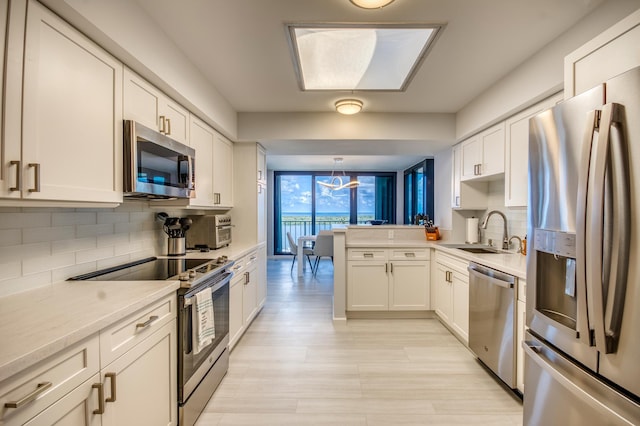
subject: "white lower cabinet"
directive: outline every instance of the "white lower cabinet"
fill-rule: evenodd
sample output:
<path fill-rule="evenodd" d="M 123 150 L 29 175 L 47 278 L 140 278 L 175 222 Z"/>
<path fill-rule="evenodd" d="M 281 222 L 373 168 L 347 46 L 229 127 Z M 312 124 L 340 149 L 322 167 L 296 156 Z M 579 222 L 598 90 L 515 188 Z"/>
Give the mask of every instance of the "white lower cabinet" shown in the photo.
<path fill-rule="evenodd" d="M 24 424 L 30 426 L 64 425 L 101 426 L 101 416 L 92 412 L 99 409 L 99 393 L 96 385 L 101 377 L 97 374 L 83 383 L 58 401 Z"/>
<path fill-rule="evenodd" d="M 429 249 L 385 249 L 374 248 L 370 249 L 348 249 L 347 274 L 347 311 L 405 311 L 428 310 L 430 306 L 430 278 Z"/>
<path fill-rule="evenodd" d="M 15 425 L 130 425 L 177 425 L 177 386 L 176 295 L 172 294 L 121 320 L 80 342 L 56 354 L 0 384 L 0 424 L 8 426 Z M 167 306 L 173 308 L 166 316 L 156 314 Z M 118 348 L 113 348 L 113 336 L 117 336 Z M 101 357 L 101 352 L 112 356 Z"/>
<path fill-rule="evenodd" d="M 258 306 L 257 303 L 257 280 L 258 258 L 257 252 L 253 252 L 247 256 L 246 263 L 246 269 L 244 273 L 243 304 L 243 320 L 244 324 L 249 324 L 257 313 Z"/>
<path fill-rule="evenodd" d="M 524 369 L 525 355 L 522 346 L 524 339 L 526 328 L 526 283 L 524 279 L 520 278 L 518 280 L 518 291 L 516 328 L 516 383 L 517 389 L 524 394 Z"/>
<path fill-rule="evenodd" d="M 229 325 L 230 347 L 233 347 L 237 342 L 241 336 L 243 331 L 243 288 L 245 279 L 243 275 L 235 275 L 230 284 L 230 312 Z"/>
<path fill-rule="evenodd" d="M 467 269 L 467 262 L 442 253 L 438 251 L 436 254 L 436 268 L 434 288 L 434 298 L 433 309 L 441 320 L 450 328 L 468 345 L 469 315 L 469 281 Z"/>
<path fill-rule="evenodd" d="M 102 420 L 102 426 L 113 426 L 130 424 L 151 426 L 160 425 L 175 425 L 177 421 L 177 363 L 176 320 L 174 319 L 108 365 L 102 368 L 101 383 L 104 387 L 105 405 Z"/>
<path fill-rule="evenodd" d="M 229 330 L 230 340 L 229 347 L 233 348 L 258 314 L 260 310 L 263 306 L 266 298 L 266 247 L 262 246 L 244 256 L 235 260 L 235 264 L 232 268 L 234 275 L 230 284 L 230 317 Z"/>

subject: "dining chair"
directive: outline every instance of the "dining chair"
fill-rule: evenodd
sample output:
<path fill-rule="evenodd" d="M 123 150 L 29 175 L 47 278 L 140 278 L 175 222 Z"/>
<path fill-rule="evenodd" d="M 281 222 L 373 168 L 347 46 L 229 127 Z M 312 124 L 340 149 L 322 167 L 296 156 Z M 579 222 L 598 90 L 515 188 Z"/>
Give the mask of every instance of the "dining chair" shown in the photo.
<path fill-rule="evenodd" d="M 319 265 L 321 257 L 330 257 L 333 264 L 333 234 L 331 231 L 325 232 L 321 231 L 318 235 L 316 239 L 315 244 L 313 248 L 313 253 L 316 257 L 315 259 L 314 266 L 312 269 L 314 275 L 316 275 Z"/>
<path fill-rule="evenodd" d="M 293 256 L 291 267 L 291 272 L 293 271 L 293 267 L 297 257 L 298 247 L 295 241 L 290 232 L 287 232 L 287 236 L 289 243 L 291 253 Z M 314 253 L 313 249 L 309 248 L 303 248 L 303 254 L 307 257 L 310 266 L 313 272 L 313 266 L 310 259 L 310 256 L 315 254 Z"/>

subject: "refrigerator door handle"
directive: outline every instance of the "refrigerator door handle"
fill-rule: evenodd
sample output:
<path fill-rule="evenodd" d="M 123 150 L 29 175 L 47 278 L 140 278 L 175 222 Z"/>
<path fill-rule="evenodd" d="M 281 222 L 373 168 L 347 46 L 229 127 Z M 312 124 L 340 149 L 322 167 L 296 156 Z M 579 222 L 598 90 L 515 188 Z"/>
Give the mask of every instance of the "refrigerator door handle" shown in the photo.
<path fill-rule="evenodd" d="M 576 293 L 580 295 L 577 301 L 578 305 L 577 326 L 578 336 L 583 343 L 590 346 L 594 346 L 592 318 L 591 317 L 594 310 L 594 302 L 592 293 L 587 283 L 587 246 L 590 239 L 586 238 L 587 227 L 588 186 L 590 175 L 590 167 L 594 135 L 598 128 L 600 120 L 600 110 L 593 110 L 588 113 L 587 122 L 583 136 L 582 149 L 579 170 L 577 194 L 576 253 L 576 276 L 577 286 Z"/>
<path fill-rule="evenodd" d="M 604 180 L 605 184 L 605 212 L 611 217 L 604 217 L 605 223 L 609 229 L 605 234 L 610 236 L 610 241 L 604 241 L 610 249 L 607 253 L 607 257 L 609 266 L 603 275 L 603 287 L 601 294 L 607 298 L 603 303 L 604 311 L 602 322 L 601 340 L 596 339 L 596 346 L 602 353 L 616 353 L 622 319 L 628 274 L 631 229 L 630 220 L 630 173 L 629 169 L 624 106 L 613 103 L 604 105 L 598 144 L 605 152 L 607 160 Z"/>

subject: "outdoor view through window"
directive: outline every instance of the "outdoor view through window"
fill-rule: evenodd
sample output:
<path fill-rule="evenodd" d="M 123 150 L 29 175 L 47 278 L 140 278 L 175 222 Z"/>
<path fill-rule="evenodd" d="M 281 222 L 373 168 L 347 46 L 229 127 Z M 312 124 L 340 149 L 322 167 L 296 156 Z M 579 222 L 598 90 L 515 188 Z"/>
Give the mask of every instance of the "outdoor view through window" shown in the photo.
<path fill-rule="evenodd" d="M 363 175 L 342 177 L 343 182 L 348 182 L 352 178 L 359 181 L 359 185 L 353 189 L 347 188 L 334 190 L 317 182 L 331 183 L 331 175 L 324 173 L 317 174 L 277 174 L 276 179 L 276 253 L 283 253 L 288 251 L 287 233 L 289 232 L 295 240 L 299 236 L 316 234 L 322 230 L 331 229 L 336 225 L 365 224 L 374 219 L 384 219 L 391 222 L 386 205 L 393 202 L 393 178 L 389 176 Z M 355 195 L 355 205 L 353 201 L 352 190 Z"/>

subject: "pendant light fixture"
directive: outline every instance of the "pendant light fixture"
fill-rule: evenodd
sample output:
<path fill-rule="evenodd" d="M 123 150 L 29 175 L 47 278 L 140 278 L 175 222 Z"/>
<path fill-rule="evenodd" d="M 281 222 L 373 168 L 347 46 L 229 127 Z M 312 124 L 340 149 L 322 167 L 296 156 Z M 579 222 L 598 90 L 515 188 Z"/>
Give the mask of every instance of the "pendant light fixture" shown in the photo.
<path fill-rule="evenodd" d="M 336 102 L 335 105 L 336 111 L 342 114 L 347 115 L 352 115 L 360 112 L 363 106 L 363 102 L 357 99 L 343 99 Z"/>
<path fill-rule="evenodd" d="M 330 181 L 328 182 L 323 182 L 318 180 L 317 183 L 334 191 L 349 188 L 355 187 L 359 186 L 360 182 L 356 180 L 351 180 L 346 175 L 343 168 L 342 172 L 342 176 L 335 176 L 336 169 L 343 163 L 343 158 L 337 157 L 339 158 L 334 158 L 334 167 L 332 171 Z M 343 178 L 348 179 L 350 180 L 343 182 Z"/>
<path fill-rule="evenodd" d="M 366 9 L 371 9 L 382 8 L 388 5 L 395 0 L 350 0 L 353 4 L 359 7 Z"/>

